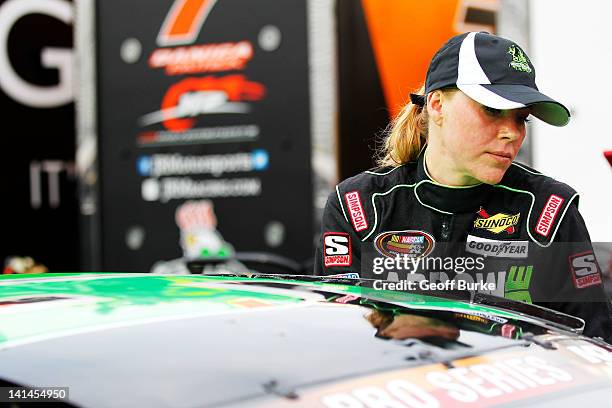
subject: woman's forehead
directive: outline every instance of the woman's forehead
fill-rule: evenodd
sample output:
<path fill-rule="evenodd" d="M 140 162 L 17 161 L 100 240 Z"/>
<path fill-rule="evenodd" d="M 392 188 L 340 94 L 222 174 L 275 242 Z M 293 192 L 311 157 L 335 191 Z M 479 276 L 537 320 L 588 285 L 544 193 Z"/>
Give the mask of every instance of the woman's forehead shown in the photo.
<path fill-rule="evenodd" d="M 503 112 L 522 114 L 532 114 L 532 107 L 524 107 L 512 109 L 500 109 L 488 106 L 488 107 L 492 109 L 496 109 Z M 467 95 L 461 91 L 456 94 L 460 94 L 462 99 L 465 99 L 465 102 L 469 103 L 475 107 L 482 107 L 486 106 L 475 100 L 471 98 Z"/>

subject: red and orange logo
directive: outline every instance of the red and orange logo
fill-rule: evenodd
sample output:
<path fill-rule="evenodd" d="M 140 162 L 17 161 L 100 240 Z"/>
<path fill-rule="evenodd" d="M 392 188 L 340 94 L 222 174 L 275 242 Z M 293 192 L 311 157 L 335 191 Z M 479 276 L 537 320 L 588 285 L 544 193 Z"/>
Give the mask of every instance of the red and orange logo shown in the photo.
<path fill-rule="evenodd" d="M 207 114 L 232 113 L 239 114 L 249 113 L 250 105 L 242 101 L 255 101 L 260 100 L 265 96 L 266 90 L 265 86 L 260 83 L 247 80 L 244 75 L 230 75 L 223 77 L 208 76 L 201 78 L 187 78 L 171 86 L 166 93 L 161 104 L 161 110 L 143 116 L 140 120 L 141 125 L 145 126 L 161 122 L 168 130 L 178 132 L 192 129 L 196 122 L 195 116 Z"/>

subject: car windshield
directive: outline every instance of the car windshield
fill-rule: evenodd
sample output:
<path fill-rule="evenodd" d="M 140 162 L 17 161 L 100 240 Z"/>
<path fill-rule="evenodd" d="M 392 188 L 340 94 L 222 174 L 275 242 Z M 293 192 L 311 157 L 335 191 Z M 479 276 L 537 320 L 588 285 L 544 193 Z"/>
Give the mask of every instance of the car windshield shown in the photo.
<path fill-rule="evenodd" d="M 545 307 L 488 294 L 464 290 L 429 290 L 425 291 L 418 288 L 404 292 L 400 291 L 378 290 L 373 279 L 360 278 L 358 273 L 348 273 L 330 276 L 318 276 L 295 274 L 298 269 L 293 263 L 281 257 L 265 255 L 254 253 L 239 254 L 234 260 L 221 259 L 217 260 L 200 259 L 187 262 L 188 269 L 193 273 L 198 273 L 214 275 L 256 276 L 272 279 L 292 279 L 297 281 L 314 283 L 318 282 L 337 283 L 354 286 L 360 288 L 360 296 L 366 299 L 376 299 L 397 304 L 414 309 L 416 305 L 424 301 L 431 303 L 442 302 L 464 302 L 491 307 L 500 310 L 510 311 L 517 316 L 531 322 L 537 322 L 543 326 L 574 332 L 581 332 L 585 325 L 582 320 Z"/>

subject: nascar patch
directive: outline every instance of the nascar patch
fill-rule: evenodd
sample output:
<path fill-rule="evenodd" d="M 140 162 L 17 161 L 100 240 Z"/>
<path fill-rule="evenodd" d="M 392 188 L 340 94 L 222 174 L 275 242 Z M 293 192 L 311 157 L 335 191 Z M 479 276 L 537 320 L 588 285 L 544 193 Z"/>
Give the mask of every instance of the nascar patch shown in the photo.
<path fill-rule="evenodd" d="M 329 232 L 324 234 L 323 241 L 324 267 L 345 266 L 350 266 L 352 262 L 352 257 L 351 238 L 349 234 L 340 232 Z"/>
<path fill-rule="evenodd" d="M 535 228 L 536 232 L 540 235 L 544 236 L 548 236 L 553 225 L 556 217 L 565 199 L 553 194 L 549 198 L 541 213 Z"/>
<path fill-rule="evenodd" d="M 435 246 L 435 240 L 433 236 L 427 232 L 416 230 L 405 230 L 403 231 L 389 231 L 379 234 L 375 239 L 373 244 L 376 250 L 383 256 L 394 258 L 398 256 L 419 257 L 425 257 L 431 253 Z"/>
<path fill-rule="evenodd" d="M 593 251 L 587 251 L 582 253 L 576 254 L 569 257 L 569 265 L 575 287 L 579 289 L 586 288 L 592 286 L 600 285 L 602 283 L 601 274 Z"/>
<path fill-rule="evenodd" d="M 354 228 L 357 232 L 368 229 L 368 225 L 365 214 L 362 204 L 359 192 L 357 191 L 353 191 L 345 194 L 345 199 L 347 204 L 351 219 Z"/>
<path fill-rule="evenodd" d="M 515 231 L 519 221 L 520 213 L 510 215 L 503 213 L 498 213 L 494 215 L 490 216 L 482 206 L 478 212 L 479 217 L 474 222 L 474 228 L 487 230 L 493 233 L 498 234 L 504 231 L 509 234 L 513 234 Z"/>
<path fill-rule="evenodd" d="M 507 241 L 487 239 L 471 235 L 468 235 L 465 250 L 470 253 L 485 256 L 504 258 L 528 258 L 529 241 Z"/>

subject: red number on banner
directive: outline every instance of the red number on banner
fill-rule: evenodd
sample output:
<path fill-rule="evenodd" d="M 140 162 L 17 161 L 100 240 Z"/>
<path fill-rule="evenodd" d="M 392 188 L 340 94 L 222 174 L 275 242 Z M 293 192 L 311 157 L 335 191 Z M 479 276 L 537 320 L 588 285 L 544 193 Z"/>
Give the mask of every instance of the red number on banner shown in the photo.
<path fill-rule="evenodd" d="M 157 38 L 157 42 L 159 46 L 166 46 L 193 43 L 197 37 L 205 20 L 215 4 L 218 0 L 176 0 L 168 13 Z"/>

